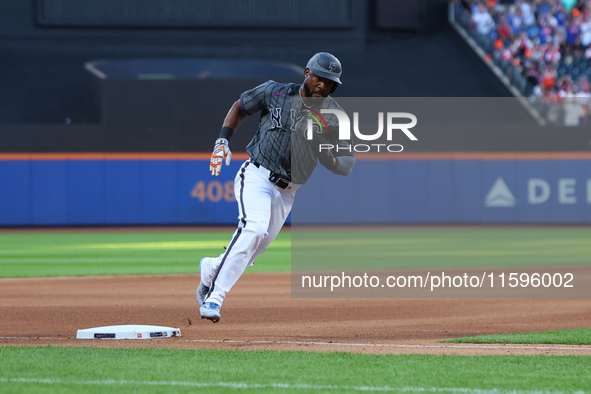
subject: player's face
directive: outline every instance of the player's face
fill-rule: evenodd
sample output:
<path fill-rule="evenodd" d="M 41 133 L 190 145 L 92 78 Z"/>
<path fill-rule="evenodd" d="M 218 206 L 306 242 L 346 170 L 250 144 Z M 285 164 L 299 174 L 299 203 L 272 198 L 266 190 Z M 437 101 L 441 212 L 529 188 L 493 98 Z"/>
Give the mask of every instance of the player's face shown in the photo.
<path fill-rule="evenodd" d="M 303 85 L 306 97 L 327 97 L 332 90 L 334 86 L 335 82 L 326 78 L 320 77 L 311 72 L 308 68 L 305 71 L 305 79 Z"/>

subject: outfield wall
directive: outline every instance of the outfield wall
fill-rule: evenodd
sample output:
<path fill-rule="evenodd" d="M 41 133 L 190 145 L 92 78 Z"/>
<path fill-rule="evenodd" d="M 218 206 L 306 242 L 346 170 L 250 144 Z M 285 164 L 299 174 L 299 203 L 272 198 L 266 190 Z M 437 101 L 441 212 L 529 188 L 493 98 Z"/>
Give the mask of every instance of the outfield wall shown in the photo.
<path fill-rule="evenodd" d="M 591 224 L 591 153 L 522 153 L 518 154 L 486 153 L 398 154 L 394 160 L 370 159 L 361 155 L 351 175 L 347 177 L 336 176 L 319 167 L 308 183 L 299 190 L 291 220 L 295 224 L 354 223 L 380 224 L 427 223 L 514 223 Z M 1 154 L 0 159 L 0 226 L 137 225 L 223 225 L 236 223 L 238 214 L 233 191 L 233 178 L 245 156 L 237 153 L 229 168 L 224 167 L 220 177 L 214 179 L 208 171 L 208 154 Z"/>
<path fill-rule="evenodd" d="M 507 154 L 499 153 L 465 154 L 410 154 L 391 161 L 377 160 L 359 160 L 348 180 L 337 177 L 322 168 L 315 175 L 314 186 L 302 189 L 293 212 L 296 223 L 416 223 L 509 223 L 514 224 L 545 223 L 560 224 L 591 223 L 591 154 Z"/>

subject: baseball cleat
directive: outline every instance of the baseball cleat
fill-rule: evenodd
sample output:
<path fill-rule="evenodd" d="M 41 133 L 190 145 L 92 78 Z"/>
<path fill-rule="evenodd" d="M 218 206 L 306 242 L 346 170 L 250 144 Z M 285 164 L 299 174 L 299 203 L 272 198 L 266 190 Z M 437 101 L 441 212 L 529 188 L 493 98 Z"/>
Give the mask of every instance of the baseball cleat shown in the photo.
<path fill-rule="evenodd" d="M 221 318 L 220 311 L 221 306 L 216 303 L 212 302 L 205 302 L 199 309 L 202 319 L 209 319 L 214 323 L 218 322 Z"/>
<path fill-rule="evenodd" d="M 209 293 L 210 287 L 204 284 L 207 280 L 210 284 L 213 279 L 213 272 L 209 268 L 208 264 L 209 257 L 205 257 L 200 260 L 199 264 L 200 276 L 200 283 L 196 291 L 197 299 L 200 307 L 202 305 L 205 298 L 208 293 Z"/>
<path fill-rule="evenodd" d="M 196 291 L 196 294 L 199 306 L 201 306 L 206 296 L 209 292 L 210 288 L 206 286 L 201 282 L 198 287 Z"/>

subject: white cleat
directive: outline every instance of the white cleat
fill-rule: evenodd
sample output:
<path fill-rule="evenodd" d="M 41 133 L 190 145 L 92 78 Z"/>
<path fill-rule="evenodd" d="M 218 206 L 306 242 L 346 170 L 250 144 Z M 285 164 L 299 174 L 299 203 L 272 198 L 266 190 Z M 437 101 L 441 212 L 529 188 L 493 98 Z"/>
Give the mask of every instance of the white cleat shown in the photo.
<path fill-rule="evenodd" d="M 205 281 L 211 283 L 215 274 L 215 273 L 208 264 L 210 259 L 209 257 L 205 257 L 200 260 L 199 264 L 200 274 L 200 283 L 196 291 L 196 296 L 200 307 L 202 305 L 205 298 L 209 292 L 210 287 L 204 284 Z"/>
<path fill-rule="evenodd" d="M 210 319 L 213 323 L 217 323 L 221 318 L 220 312 L 221 306 L 216 303 L 212 302 L 205 302 L 199 309 L 202 319 Z"/>
<path fill-rule="evenodd" d="M 205 298 L 209 292 L 210 288 L 206 286 L 201 282 L 198 287 L 196 291 L 196 294 L 199 306 L 202 306 Z"/>

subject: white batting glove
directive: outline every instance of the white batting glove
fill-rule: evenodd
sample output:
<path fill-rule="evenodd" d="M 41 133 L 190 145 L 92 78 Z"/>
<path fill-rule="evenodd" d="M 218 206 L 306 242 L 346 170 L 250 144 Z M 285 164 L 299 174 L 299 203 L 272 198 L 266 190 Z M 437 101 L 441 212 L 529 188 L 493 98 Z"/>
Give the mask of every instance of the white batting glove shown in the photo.
<path fill-rule="evenodd" d="M 226 167 L 230 165 L 231 157 L 231 152 L 228 144 L 228 140 L 224 138 L 220 138 L 216 140 L 216 141 L 212 155 L 210 161 L 210 169 L 212 176 L 219 176 L 221 171 L 222 163 L 225 160 Z"/>

